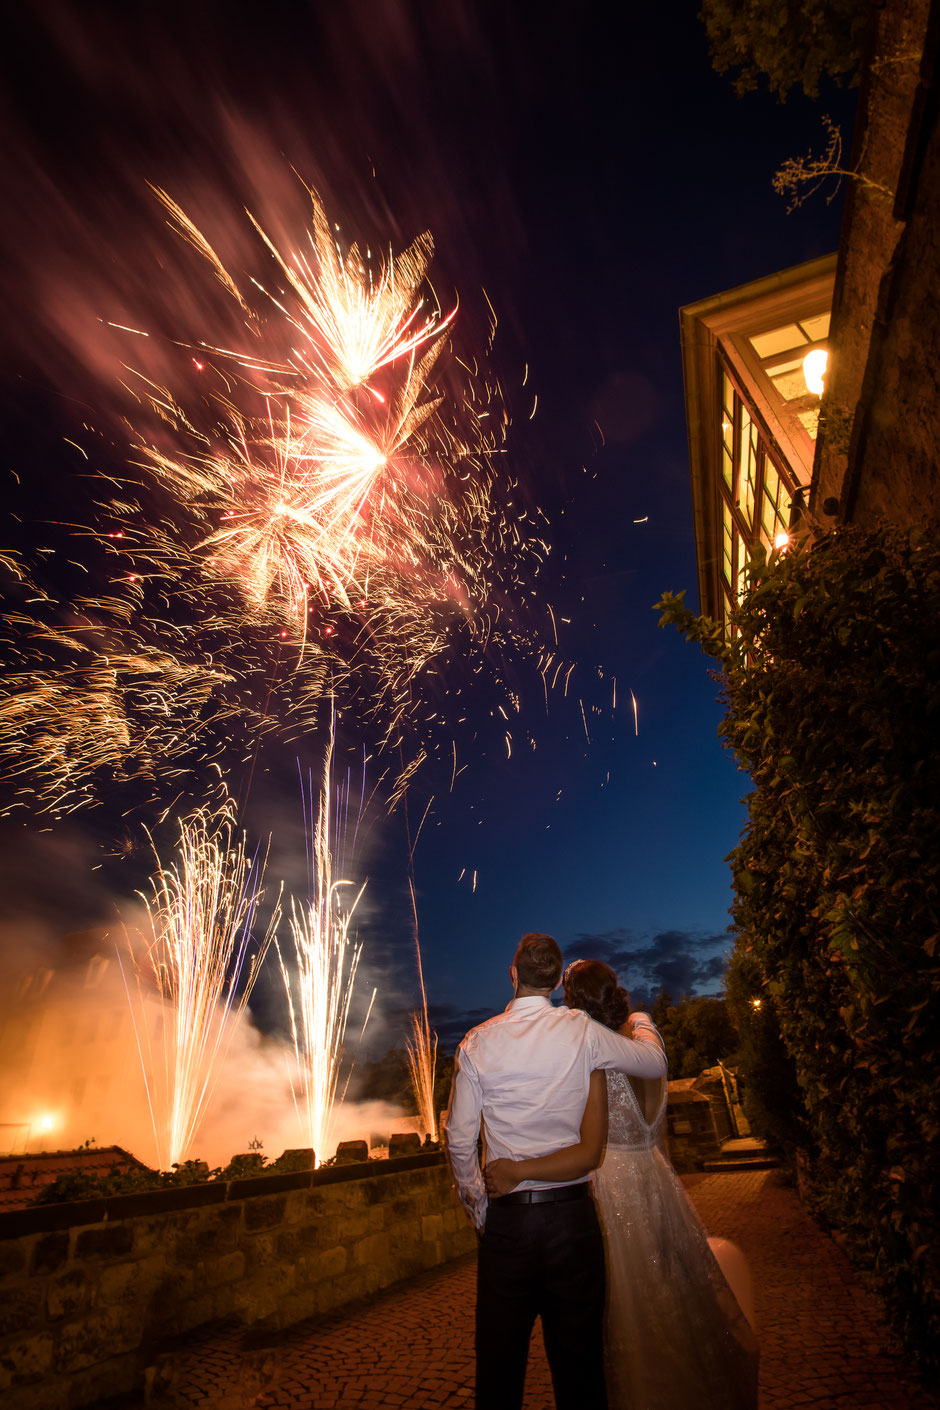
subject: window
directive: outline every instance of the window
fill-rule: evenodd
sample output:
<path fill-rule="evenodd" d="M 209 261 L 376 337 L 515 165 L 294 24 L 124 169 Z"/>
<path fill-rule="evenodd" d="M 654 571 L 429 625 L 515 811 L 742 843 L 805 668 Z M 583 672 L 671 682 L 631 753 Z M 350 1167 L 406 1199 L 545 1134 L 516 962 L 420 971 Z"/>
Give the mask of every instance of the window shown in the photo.
<path fill-rule="evenodd" d="M 746 571 L 749 555 L 748 546 L 740 529 L 737 534 L 737 582 L 736 595 L 738 604 L 742 600 L 746 587 Z"/>
<path fill-rule="evenodd" d="M 797 422 L 813 441 L 817 436 L 819 413 L 818 397 L 808 389 L 803 370 L 804 358 L 811 348 L 824 346 L 829 334 L 830 314 L 826 312 L 799 320 L 775 329 L 751 336 L 749 342 L 761 362 L 763 371 L 774 390 Z"/>
<path fill-rule="evenodd" d="M 796 487 L 793 475 L 766 434 L 756 416 L 723 366 L 722 371 L 722 474 L 719 484 L 721 507 L 720 589 L 723 615 L 726 625 L 734 603 L 740 600 L 744 592 L 747 564 L 759 543 L 771 551 L 779 535 L 788 531 L 792 497 Z M 730 475 L 727 468 L 729 459 L 736 473 Z M 728 433 L 728 423 L 733 427 L 733 442 Z"/>
<path fill-rule="evenodd" d="M 775 466 L 768 457 L 764 468 L 760 533 L 760 539 L 768 550 L 772 549 L 779 534 L 787 531 L 789 523 L 790 498 Z"/>
<path fill-rule="evenodd" d="M 723 506 L 723 536 L 722 559 L 722 573 L 724 581 L 729 592 L 734 582 L 734 533 L 733 520 L 730 505 L 724 501 Z"/>
<path fill-rule="evenodd" d="M 723 373 L 722 418 L 721 422 L 722 436 L 722 469 L 723 477 L 729 493 L 733 493 L 734 465 L 734 391 L 727 373 Z"/>

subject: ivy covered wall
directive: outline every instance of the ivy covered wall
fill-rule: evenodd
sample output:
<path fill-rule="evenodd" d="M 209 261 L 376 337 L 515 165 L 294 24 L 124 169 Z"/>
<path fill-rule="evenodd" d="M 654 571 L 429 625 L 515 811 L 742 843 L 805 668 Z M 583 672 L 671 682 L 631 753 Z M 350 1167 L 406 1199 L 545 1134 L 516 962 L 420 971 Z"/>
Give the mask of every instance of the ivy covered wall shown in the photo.
<path fill-rule="evenodd" d="M 720 733 L 752 780 L 746 829 L 731 858 L 737 939 L 728 994 L 742 1033 L 749 1104 L 759 1124 L 791 1160 L 809 1166 L 813 1201 L 884 1296 L 890 1316 L 927 1373 L 937 1369 L 940 1338 L 940 1241 L 938 1237 L 940 980 L 940 542 L 887 527 L 873 534 L 842 526 L 801 549 L 754 560 L 730 646 L 717 623 L 693 615 L 679 595 L 662 598 L 662 624 L 672 624 L 720 663 L 727 711 Z"/>

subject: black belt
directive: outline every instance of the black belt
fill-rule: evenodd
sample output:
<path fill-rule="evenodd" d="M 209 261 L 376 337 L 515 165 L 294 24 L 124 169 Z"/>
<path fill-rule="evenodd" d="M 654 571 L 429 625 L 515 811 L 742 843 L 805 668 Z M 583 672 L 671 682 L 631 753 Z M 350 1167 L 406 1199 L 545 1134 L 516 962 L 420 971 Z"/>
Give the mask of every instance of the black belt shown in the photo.
<path fill-rule="evenodd" d="M 513 1192 L 504 1196 L 495 1198 L 489 1202 L 493 1205 L 524 1205 L 561 1202 L 590 1197 L 590 1185 L 586 1182 L 571 1185 Z"/>

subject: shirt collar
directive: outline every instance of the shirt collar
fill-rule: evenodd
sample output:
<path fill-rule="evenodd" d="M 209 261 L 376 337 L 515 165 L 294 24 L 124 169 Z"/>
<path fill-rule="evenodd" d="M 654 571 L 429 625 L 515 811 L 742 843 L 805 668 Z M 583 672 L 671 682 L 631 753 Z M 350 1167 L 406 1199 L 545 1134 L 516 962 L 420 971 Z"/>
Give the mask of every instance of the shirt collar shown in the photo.
<path fill-rule="evenodd" d="M 515 997 L 507 1007 L 507 1011 L 514 1009 L 524 1008 L 528 1009 L 543 1006 L 553 1007 L 549 997 L 538 995 Z"/>

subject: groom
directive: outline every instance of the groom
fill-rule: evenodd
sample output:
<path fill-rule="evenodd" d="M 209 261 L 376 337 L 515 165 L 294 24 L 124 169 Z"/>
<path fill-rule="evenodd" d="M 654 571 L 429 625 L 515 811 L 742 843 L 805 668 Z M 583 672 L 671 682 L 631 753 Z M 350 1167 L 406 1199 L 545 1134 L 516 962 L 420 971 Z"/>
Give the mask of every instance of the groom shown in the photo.
<path fill-rule="evenodd" d="M 523 936 L 509 970 L 515 997 L 504 1012 L 469 1032 L 459 1046 L 446 1126 L 447 1153 L 460 1197 L 480 1237 L 476 1313 L 476 1410 L 518 1410 L 522 1406 L 529 1339 L 536 1315 L 541 1315 L 557 1410 L 606 1410 L 602 1338 L 605 1280 L 603 1244 L 587 1178 L 564 1184 L 524 1181 L 510 1194 L 488 1203 L 476 1145 L 482 1129 L 487 1159 L 537 1157 L 577 1143 L 592 1070 L 601 1068 L 657 1079 L 666 1075 L 666 1060 L 658 1033 L 646 1014 L 633 1014 L 635 1039 L 627 1039 L 591 1020 L 584 1012 L 551 1006 L 549 995 L 561 980 L 562 954 L 551 936 L 535 933 Z"/>

